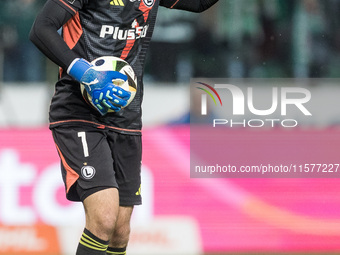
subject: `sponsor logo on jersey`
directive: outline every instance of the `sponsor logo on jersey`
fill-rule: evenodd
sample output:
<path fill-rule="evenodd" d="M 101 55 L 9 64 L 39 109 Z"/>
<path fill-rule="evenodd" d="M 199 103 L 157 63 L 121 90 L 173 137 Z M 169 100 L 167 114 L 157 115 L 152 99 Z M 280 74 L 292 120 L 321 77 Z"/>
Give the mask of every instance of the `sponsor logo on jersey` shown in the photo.
<path fill-rule="evenodd" d="M 110 0 L 110 5 L 117 6 L 124 6 L 123 0 L 112 0 L 111 2 Z"/>
<path fill-rule="evenodd" d="M 116 40 L 134 40 L 146 37 L 147 32 L 149 25 L 141 26 L 134 27 L 129 29 L 121 29 L 121 28 L 108 25 L 102 25 L 100 33 L 100 38 L 105 38 L 109 36 Z"/>
<path fill-rule="evenodd" d="M 76 1 L 74 0 L 68 0 L 69 3 L 72 4 Z"/>
<path fill-rule="evenodd" d="M 92 179 L 94 176 L 96 172 L 95 168 L 91 166 L 83 166 L 81 170 L 81 172 L 82 176 L 86 179 Z"/>

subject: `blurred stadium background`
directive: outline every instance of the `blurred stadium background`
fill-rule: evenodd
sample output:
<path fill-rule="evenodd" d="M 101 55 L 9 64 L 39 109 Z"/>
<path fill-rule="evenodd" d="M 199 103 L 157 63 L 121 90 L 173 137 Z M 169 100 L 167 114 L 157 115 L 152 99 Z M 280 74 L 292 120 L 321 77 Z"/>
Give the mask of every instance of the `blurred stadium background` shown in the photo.
<path fill-rule="evenodd" d="M 137 208 L 133 217 L 133 229 L 128 254 L 189 255 L 214 254 L 340 254 L 340 182 L 337 178 L 329 179 L 190 179 L 189 84 L 191 77 L 276 78 L 309 78 L 311 82 L 308 86 L 316 96 L 330 95 L 317 81 L 321 78 L 333 81 L 332 102 L 336 103 L 340 90 L 336 79 L 340 77 L 340 0 L 221 0 L 217 6 L 200 15 L 160 9 L 157 26 L 149 53 L 145 74 L 143 179 L 142 191 L 145 204 Z M 0 0 L 0 254 L 61 255 L 73 255 L 83 226 L 83 210 L 80 204 L 72 204 L 66 201 L 59 171 L 59 162 L 48 127 L 48 107 L 57 75 L 57 67 L 42 56 L 28 40 L 29 30 L 36 14 L 45 0 Z M 328 114 L 322 125 L 308 126 L 312 136 L 301 136 L 301 131 L 291 132 L 285 150 L 296 144 L 302 147 L 301 155 L 308 154 L 308 143 L 315 132 L 323 138 L 319 142 L 321 155 L 336 157 L 340 142 L 340 136 L 337 126 L 340 119 L 338 114 Z M 264 146 L 258 148 L 264 154 L 269 153 Z M 288 138 L 283 134 L 282 141 Z"/>

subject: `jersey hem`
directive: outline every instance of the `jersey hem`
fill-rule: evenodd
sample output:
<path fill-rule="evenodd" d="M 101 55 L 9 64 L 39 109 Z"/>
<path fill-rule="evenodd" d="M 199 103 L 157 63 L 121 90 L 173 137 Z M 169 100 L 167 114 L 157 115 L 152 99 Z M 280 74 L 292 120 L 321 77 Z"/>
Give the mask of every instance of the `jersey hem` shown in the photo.
<path fill-rule="evenodd" d="M 109 129 L 115 131 L 119 133 L 133 135 L 140 135 L 142 134 L 142 130 L 136 129 L 129 129 L 121 128 L 113 126 L 103 124 L 91 121 L 85 120 L 74 120 L 70 119 L 72 120 L 65 120 L 52 122 L 51 121 L 49 126 L 51 130 L 52 128 L 64 125 L 69 125 L 67 126 L 74 125 L 85 125 L 92 126 L 99 129 Z"/>

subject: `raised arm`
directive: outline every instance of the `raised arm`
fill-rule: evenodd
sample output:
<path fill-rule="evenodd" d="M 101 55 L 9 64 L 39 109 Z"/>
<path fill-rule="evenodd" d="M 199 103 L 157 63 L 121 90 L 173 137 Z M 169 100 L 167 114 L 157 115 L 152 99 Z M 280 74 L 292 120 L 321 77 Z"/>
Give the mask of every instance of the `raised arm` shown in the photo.
<path fill-rule="evenodd" d="M 68 46 L 58 32 L 61 27 L 76 14 L 76 10 L 71 6 L 67 4 L 67 1 L 60 1 L 48 0 L 44 6 L 42 10 L 38 15 L 32 27 L 30 34 L 30 40 L 50 59 L 59 66 L 66 70 L 73 60 L 78 57 Z"/>
<path fill-rule="evenodd" d="M 91 63 L 74 53 L 71 48 L 75 38 L 69 38 L 72 42 L 68 45 L 59 34 L 58 31 L 63 25 L 70 21 L 73 22 L 71 29 L 75 31 L 79 37 L 82 33 L 82 29 L 78 25 L 77 20 L 79 17 L 76 10 L 81 7 L 82 1 L 72 2 L 74 4 L 69 6 L 68 1 L 60 0 L 48 0 L 41 12 L 37 17 L 30 33 L 30 39 L 45 55 L 62 68 L 72 77 L 77 81 L 83 84 L 93 103 L 97 110 L 103 115 L 107 113 L 109 109 L 113 110 L 117 112 L 126 105 L 131 93 L 126 91 L 112 83 L 113 79 L 127 80 L 127 76 L 117 71 L 97 71 Z"/>
<path fill-rule="evenodd" d="M 219 1 L 217 0 L 160 0 L 160 5 L 168 8 L 175 9 L 179 9 L 194 12 L 202 12 L 206 10 Z"/>

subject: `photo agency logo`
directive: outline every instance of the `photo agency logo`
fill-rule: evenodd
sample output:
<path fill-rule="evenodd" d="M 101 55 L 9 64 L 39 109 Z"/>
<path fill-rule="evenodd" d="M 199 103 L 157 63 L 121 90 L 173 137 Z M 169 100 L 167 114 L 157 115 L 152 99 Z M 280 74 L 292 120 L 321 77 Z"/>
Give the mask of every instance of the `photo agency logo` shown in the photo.
<path fill-rule="evenodd" d="M 308 89 L 300 87 L 281 87 L 261 86 L 261 88 L 254 86 L 238 86 L 230 84 L 216 83 L 213 86 L 206 83 L 195 81 L 195 89 L 200 90 L 200 114 L 201 118 L 208 117 L 213 114 L 213 118 L 205 118 L 213 127 L 223 126 L 232 127 L 248 127 L 252 128 L 271 127 L 275 127 L 280 126 L 286 128 L 292 128 L 299 125 L 299 119 L 312 116 L 311 112 L 308 109 L 307 103 L 311 100 L 311 93 Z M 209 103 L 210 99 L 213 104 Z"/>

